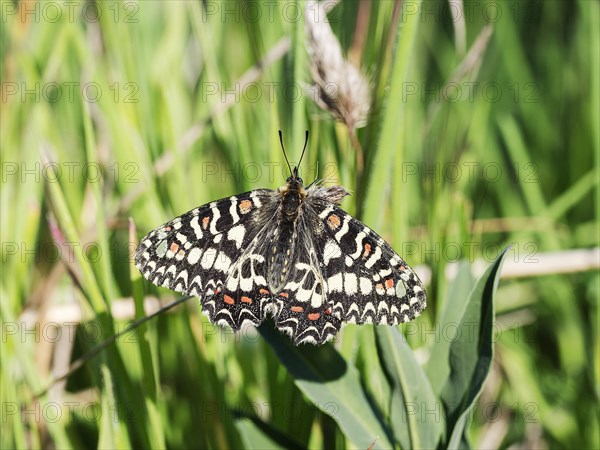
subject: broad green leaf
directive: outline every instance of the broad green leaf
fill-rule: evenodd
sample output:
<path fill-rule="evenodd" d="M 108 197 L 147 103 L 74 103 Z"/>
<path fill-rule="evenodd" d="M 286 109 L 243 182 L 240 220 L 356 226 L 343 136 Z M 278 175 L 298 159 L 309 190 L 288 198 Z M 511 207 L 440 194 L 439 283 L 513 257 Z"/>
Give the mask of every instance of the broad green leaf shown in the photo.
<path fill-rule="evenodd" d="M 242 421 L 235 424 L 240 433 L 243 442 L 246 448 L 277 449 L 284 449 L 285 447 L 279 445 L 272 440 L 269 436 L 264 433 L 250 421 Z"/>
<path fill-rule="evenodd" d="M 236 418 L 236 426 L 246 447 L 250 449 L 258 448 L 279 449 L 284 449 L 301 450 L 303 447 L 293 440 L 293 436 L 289 436 L 255 416 L 239 415 Z"/>
<path fill-rule="evenodd" d="M 446 447 L 450 449 L 454 449 L 469 450 L 471 447 L 466 437 L 466 427 L 471 409 L 473 408 L 473 404 L 464 415 L 463 413 L 459 418 L 454 428 L 455 432 L 452 433 Z"/>
<path fill-rule="evenodd" d="M 464 312 L 466 303 L 475 283 L 472 273 L 472 267 L 468 262 L 464 261 L 460 263 L 457 276 L 449 288 L 447 297 L 440 315 L 441 320 L 435 324 L 441 338 L 437 340 L 431 348 L 430 356 L 425 369 L 432 386 L 435 394 L 439 396 L 451 371 L 449 359 L 450 346 L 455 334 L 458 330 L 457 325 Z"/>
<path fill-rule="evenodd" d="M 441 395 L 446 411 L 449 442 L 458 443 L 463 433 L 470 407 L 480 394 L 492 363 L 493 357 L 493 343 L 494 297 L 499 278 L 501 265 L 508 248 L 507 247 L 477 282 L 468 299 L 462 316 L 457 324 L 458 328 L 458 333 L 450 345 L 449 359 L 450 367 L 450 375 L 447 379 Z"/>
<path fill-rule="evenodd" d="M 403 449 L 436 448 L 444 428 L 444 415 L 427 376 L 419 364 L 400 331 L 395 327 L 376 327 L 377 347 L 380 360 L 392 387 L 391 408 L 391 421 L 394 434 Z"/>
<path fill-rule="evenodd" d="M 373 403 L 364 390 L 358 370 L 341 357 L 331 344 L 320 347 L 307 346 L 295 347 L 288 338 L 275 331 L 273 325 L 268 323 L 258 329 L 294 378 L 297 386 L 319 409 L 334 419 L 347 438 L 358 448 L 368 448 L 377 437 L 376 448 L 391 448 L 390 431 L 386 429 L 378 411 L 374 410 Z"/>

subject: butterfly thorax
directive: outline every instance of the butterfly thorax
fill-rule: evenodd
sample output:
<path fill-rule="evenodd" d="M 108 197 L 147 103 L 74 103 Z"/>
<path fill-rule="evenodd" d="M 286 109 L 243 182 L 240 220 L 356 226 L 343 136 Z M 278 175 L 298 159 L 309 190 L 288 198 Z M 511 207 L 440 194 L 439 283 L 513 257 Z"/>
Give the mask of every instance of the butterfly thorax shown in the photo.
<path fill-rule="evenodd" d="M 307 194 L 303 186 L 301 178 L 295 177 L 289 177 L 285 185 L 278 189 L 278 192 L 281 197 L 279 211 L 277 217 L 277 226 L 272 244 L 271 255 L 268 266 L 268 280 L 270 287 L 273 292 L 279 292 L 285 286 L 290 270 L 290 263 L 293 259 L 294 250 L 296 239 L 297 222 L 298 218 L 301 213 L 301 207 Z"/>

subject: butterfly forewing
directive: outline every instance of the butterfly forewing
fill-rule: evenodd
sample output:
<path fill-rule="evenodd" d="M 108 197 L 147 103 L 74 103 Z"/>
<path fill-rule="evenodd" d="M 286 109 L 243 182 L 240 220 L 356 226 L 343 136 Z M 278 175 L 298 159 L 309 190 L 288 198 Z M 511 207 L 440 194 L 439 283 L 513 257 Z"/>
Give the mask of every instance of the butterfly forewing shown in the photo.
<path fill-rule="evenodd" d="M 145 278 L 154 284 L 199 297 L 204 307 L 203 311 L 215 322 L 227 323 L 236 330 L 247 317 L 259 324 L 263 317 L 258 296 L 253 307 L 248 303 L 242 303 L 251 309 L 250 314 L 229 304 L 227 281 L 236 271 L 242 274 L 245 269 L 243 262 L 257 236 L 273 218 L 277 208 L 276 192 L 271 190 L 257 190 L 213 202 L 194 209 L 158 227 L 142 239 L 135 254 L 136 265 Z M 261 267 L 255 267 L 256 276 L 243 297 L 249 298 L 256 292 L 262 295 L 255 287 L 257 276 L 263 276 Z M 239 292 L 241 288 L 247 287 L 248 283 L 242 281 L 235 290 Z M 228 310 L 225 314 L 220 314 L 221 304 Z"/>

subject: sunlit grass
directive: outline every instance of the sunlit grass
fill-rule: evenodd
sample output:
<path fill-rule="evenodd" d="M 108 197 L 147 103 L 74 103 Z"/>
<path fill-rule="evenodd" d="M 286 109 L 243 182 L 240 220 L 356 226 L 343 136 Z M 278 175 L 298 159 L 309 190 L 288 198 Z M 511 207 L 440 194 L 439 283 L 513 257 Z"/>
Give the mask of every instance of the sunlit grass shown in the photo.
<path fill-rule="evenodd" d="M 255 20 L 246 20 L 242 2 L 224 15 L 224 2 L 192 2 L 97 2 L 101 15 L 78 3 L 70 21 L 67 6 L 53 2 L 63 14 L 56 22 L 51 7 L 36 2 L 27 16 L 2 1 L 1 214 L 2 265 L 0 315 L 2 322 L 1 398 L 3 413 L 1 448 L 166 447 L 237 448 L 277 444 L 341 449 L 357 443 L 339 426 L 336 404 L 318 405 L 260 334 L 234 335 L 210 325 L 194 300 L 120 340 L 38 401 L 31 400 L 70 362 L 142 314 L 142 299 L 174 300 L 176 294 L 144 283 L 129 262 L 131 217 L 140 236 L 167 220 L 200 204 L 250 189 L 281 186 L 286 176 L 276 130 L 282 129 L 290 159 L 297 160 L 307 127 L 312 134 L 303 168 L 305 181 L 318 176 L 336 181 L 358 194 L 342 205 L 387 239 L 411 266 L 429 267 L 428 307 L 423 317 L 403 330 L 420 363 L 425 362 L 436 340 L 448 339 L 439 321 L 452 294 L 445 270 L 459 260 L 492 262 L 504 246 L 513 243 L 505 261 L 535 264 L 541 252 L 598 247 L 600 42 L 599 8 L 597 2 L 510 2 L 495 4 L 502 16 L 490 21 L 488 3 L 464 7 L 465 49 L 460 45 L 461 21 L 453 22 L 446 2 L 428 2 L 429 14 L 416 14 L 417 2 L 406 2 L 393 22 L 393 2 L 372 2 L 361 59 L 374 93 L 370 122 L 357 132 L 366 164 L 363 178 L 357 180 L 355 150 L 345 129 L 301 94 L 300 84 L 310 82 L 301 21 L 291 20 L 298 5 L 281 2 Z M 598 273 L 593 271 L 505 280 L 497 293 L 496 358 L 472 419 L 471 444 L 491 448 L 512 446 L 598 447 Z M 347 326 L 334 347 L 356 370 L 372 403 L 388 415 L 391 392 L 381 368 L 373 327 Z M 342 2 L 330 12 L 330 23 L 345 49 L 353 51 L 358 2 Z M 26 330 L 37 324 L 37 336 Z"/>

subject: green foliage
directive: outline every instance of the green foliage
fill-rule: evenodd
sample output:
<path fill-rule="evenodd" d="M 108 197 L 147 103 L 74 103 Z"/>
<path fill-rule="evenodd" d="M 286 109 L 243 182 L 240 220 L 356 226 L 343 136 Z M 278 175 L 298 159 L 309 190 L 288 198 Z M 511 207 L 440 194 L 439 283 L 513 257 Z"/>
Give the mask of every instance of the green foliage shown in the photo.
<path fill-rule="evenodd" d="M 304 3 L 212 2 L 17 2 L 1 0 L 2 104 L 0 130 L 2 180 L 0 193 L 1 283 L 0 448 L 369 448 L 486 447 L 599 448 L 598 272 L 593 270 L 570 273 L 570 258 L 540 276 L 529 269 L 544 267 L 542 253 L 599 247 L 600 65 L 600 7 L 598 2 L 466 2 L 455 19 L 447 2 L 340 2 L 329 14 L 330 25 L 348 54 L 361 62 L 372 86 L 372 109 L 366 127 L 357 131 L 358 147 L 346 129 L 301 93 L 301 84 L 311 82 L 301 20 L 296 15 Z M 276 133 L 281 128 L 291 161 L 297 160 L 306 128 L 312 132 L 301 175 L 310 182 L 315 176 L 344 185 L 355 194 L 342 205 L 389 241 L 411 266 L 428 266 L 427 309 L 417 321 L 398 327 L 346 326 L 334 345 L 295 348 L 269 324 L 236 336 L 209 323 L 193 300 L 122 336 L 68 378 L 36 398 L 73 361 L 144 314 L 157 298 L 166 303 L 178 297 L 143 281 L 128 257 L 135 240 L 161 223 L 200 204 L 249 189 L 280 186 L 287 176 Z M 498 284 L 502 259 L 515 275 Z M 482 259 L 487 271 L 477 275 Z"/>

